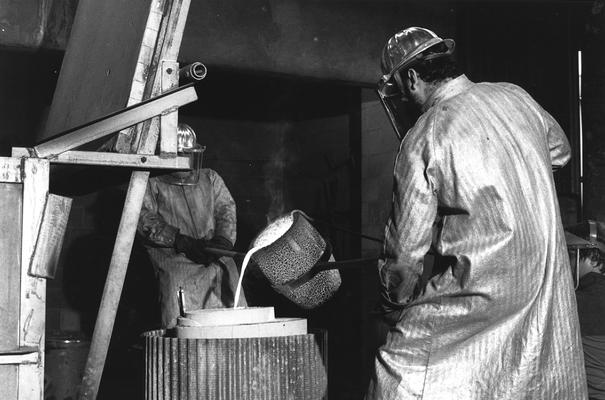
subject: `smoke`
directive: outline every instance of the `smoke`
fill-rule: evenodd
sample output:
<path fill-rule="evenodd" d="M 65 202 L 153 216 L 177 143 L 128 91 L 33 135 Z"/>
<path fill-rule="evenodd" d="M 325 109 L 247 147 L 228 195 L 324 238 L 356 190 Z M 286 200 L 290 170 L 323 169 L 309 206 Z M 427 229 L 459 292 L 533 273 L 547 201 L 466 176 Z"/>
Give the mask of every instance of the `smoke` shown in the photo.
<path fill-rule="evenodd" d="M 287 135 L 290 125 L 284 122 L 278 125 L 278 139 L 275 149 L 269 161 L 264 168 L 265 188 L 270 200 L 270 204 L 266 215 L 267 223 L 270 223 L 287 212 L 287 206 L 285 178 L 288 165 L 289 154 L 287 146 Z"/>

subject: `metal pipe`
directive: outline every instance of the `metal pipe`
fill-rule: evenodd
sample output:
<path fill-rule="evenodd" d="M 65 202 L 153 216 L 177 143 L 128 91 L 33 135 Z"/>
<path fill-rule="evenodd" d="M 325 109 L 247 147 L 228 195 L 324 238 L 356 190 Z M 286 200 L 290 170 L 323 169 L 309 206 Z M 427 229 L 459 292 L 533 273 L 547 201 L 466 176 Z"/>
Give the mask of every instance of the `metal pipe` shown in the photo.
<path fill-rule="evenodd" d="M 231 257 L 245 257 L 246 253 L 215 248 L 205 247 L 204 251 L 215 255 Z"/>
<path fill-rule="evenodd" d="M 580 202 L 579 207 L 580 221 L 584 220 L 584 180 L 583 149 L 584 145 L 582 115 L 582 52 L 580 49 L 578 52 L 578 103 L 579 135 L 579 188 Z"/>
<path fill-rule="evenodd" d="M 199 81 L 205 78 L 207 74 L 207 69 L 205 65 L 200 62 L 195 62 L 186 66 L 179 68 L 179 79 L 189 81 Z"/>
<path fill-rule="evenodd" d="M 361 264 L 369 262 L 377 262 L 379 258 L 375 257 L 368 257 L 364 258 L 361 258 L 336 261 L 320 262 L 315 265 L 312 270 L 315 271 L 322 271 L 334 269 L 340 269 L 338 270 L 353 268 L 358 268 Z"/>

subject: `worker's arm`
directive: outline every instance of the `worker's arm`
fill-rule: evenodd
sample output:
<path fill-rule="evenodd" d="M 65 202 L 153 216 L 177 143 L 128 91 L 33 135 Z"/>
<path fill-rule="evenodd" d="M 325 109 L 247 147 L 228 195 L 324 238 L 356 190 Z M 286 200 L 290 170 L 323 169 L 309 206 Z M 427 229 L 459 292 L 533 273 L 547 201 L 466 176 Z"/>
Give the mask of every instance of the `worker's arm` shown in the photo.
<path fill-rule="evenodd" d="M 563 130 L 555 119 L 534 100 L 525 90 L 518 86 L 510 83 L 503 82 L 498 84 L 503 86 L 519 95 L 529 108 L 537 108 L 543 122 L 550 154 L 552 170 L 555 171 L 567 164 L 571 157 L 571 149 L 567 138 Z"/>
<path fill-rule="evenodd" d="M 150 181 L 147 187 L 144 197 L 140 215 L 137 228 L 140 235 L 150 244 L 160 247 L 173 247 L 178 229 L 175 227 L 165 222 L 163 218 L 158 214 L 157 195 L 157 186 Z"/>
<path fill-rule="evenodd" d="M 215 171 L 211 171 L 211 177 L 215 203 L 214 214 L 215 228 L 214 237 L 226 238 L 232 245 L 235 244 L 236 238 L 236 204 L 230 192 L 221 177 Z"/>
<path fill-rule="evenodd" d="M 547 130 L 547 136 L 551 159 L 552 168 L 554 172 L 567 164 L 571 157 L 571 149 L 567 138 L 563 130 L 558 123 L 548 112 L 544 111 L 544 117 Z"/>
<path fill-rule="evenodd" d="M 433 165 L 431 139 L 426 139 L 432 135 L 432 126 L 422 126 L 414 128 L 403 141 L 395 163 L 394 184 L 391 215 L 385 230 L 384 255 L 379 262 L 379 271 L 382 288 L 382 304 L 386 313 L 399 310 L 415 298 L 423 269 L 423 259 L 431 244 L 433 223 L 437 214 L 437 198 L 435 192 L 435 185 L 431 176 Z"/>

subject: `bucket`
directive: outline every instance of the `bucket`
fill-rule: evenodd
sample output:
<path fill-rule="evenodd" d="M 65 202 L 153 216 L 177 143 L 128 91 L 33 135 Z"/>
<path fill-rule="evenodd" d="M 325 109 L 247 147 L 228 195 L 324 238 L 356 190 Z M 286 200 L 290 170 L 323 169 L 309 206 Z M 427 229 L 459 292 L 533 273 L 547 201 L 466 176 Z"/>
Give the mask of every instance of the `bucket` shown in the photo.
<path fill-rule="evenodd" d="M 59 400 L 76 399 L 79 387 L 81 383 L 86 362 L 90 346 L 90 341 L 77 332 L 57 332 L 47 336 L 46 340 L 45 359 L 45 383 L 44 398 L 48 400 Z"/>
<path fill-rule="evenodd" d="M 319 306 L 331 298 L 341 285 L 341 277 L 337 270 L 324 271 L 310 276 L 301 281 L 320 259 L 326 249 L 326 243 L 318 231 L 314 228 L 305 214 L 299 210 L 294 210 L 289 214 L 275 221 L 262 231 L 253 242 L 252 248 L 260 247 L 252 256 L 274 289 L 302 308 L 310 309 Z"/>

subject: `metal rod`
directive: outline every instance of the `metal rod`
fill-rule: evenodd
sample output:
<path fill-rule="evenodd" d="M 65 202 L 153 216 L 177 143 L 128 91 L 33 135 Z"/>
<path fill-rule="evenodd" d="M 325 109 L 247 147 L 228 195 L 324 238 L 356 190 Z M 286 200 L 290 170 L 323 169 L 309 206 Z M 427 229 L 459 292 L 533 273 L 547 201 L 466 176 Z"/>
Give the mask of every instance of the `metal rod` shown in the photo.
<path fill-rule="evenodd" d="M 579 173 L 580 177 L 579 181 L 580 201 L 579 207 L 580 221 L 584 220 L 584 172 L 583 149 L 584 145 L 582 115 L 582 52 L 580 49 L 578 52 L 578 106 L 579 134 Z"/>
<path fill-rule="evenodd" d="M 357 268 L 365 266 L 360 264 L 379 261 L 377 257 L 367 257 L 365 258 L 351 259 L 347 260 L 328 262 L 320 262 L 316 264 L 313 268 L 313 270 L 318 271 L 322 271 L 336 269 L 342 269 Z"/>
<path fill-rule="evenodd" d="M 380 243 L 383 243 L 383 239 L 371 236 L 358 232 L 349 229 L 334 225 L 329 222 L 312 218 L 312 221 L 326 225 L 330 228 L 346 233 L 357 236 L 362 238 Z"/>
<path fill-rule="evenodd" d="M 231 257 L 245 257 L 246 253 L 215 248 L 205 247 L 204 251 L 215 255 Z"/>

